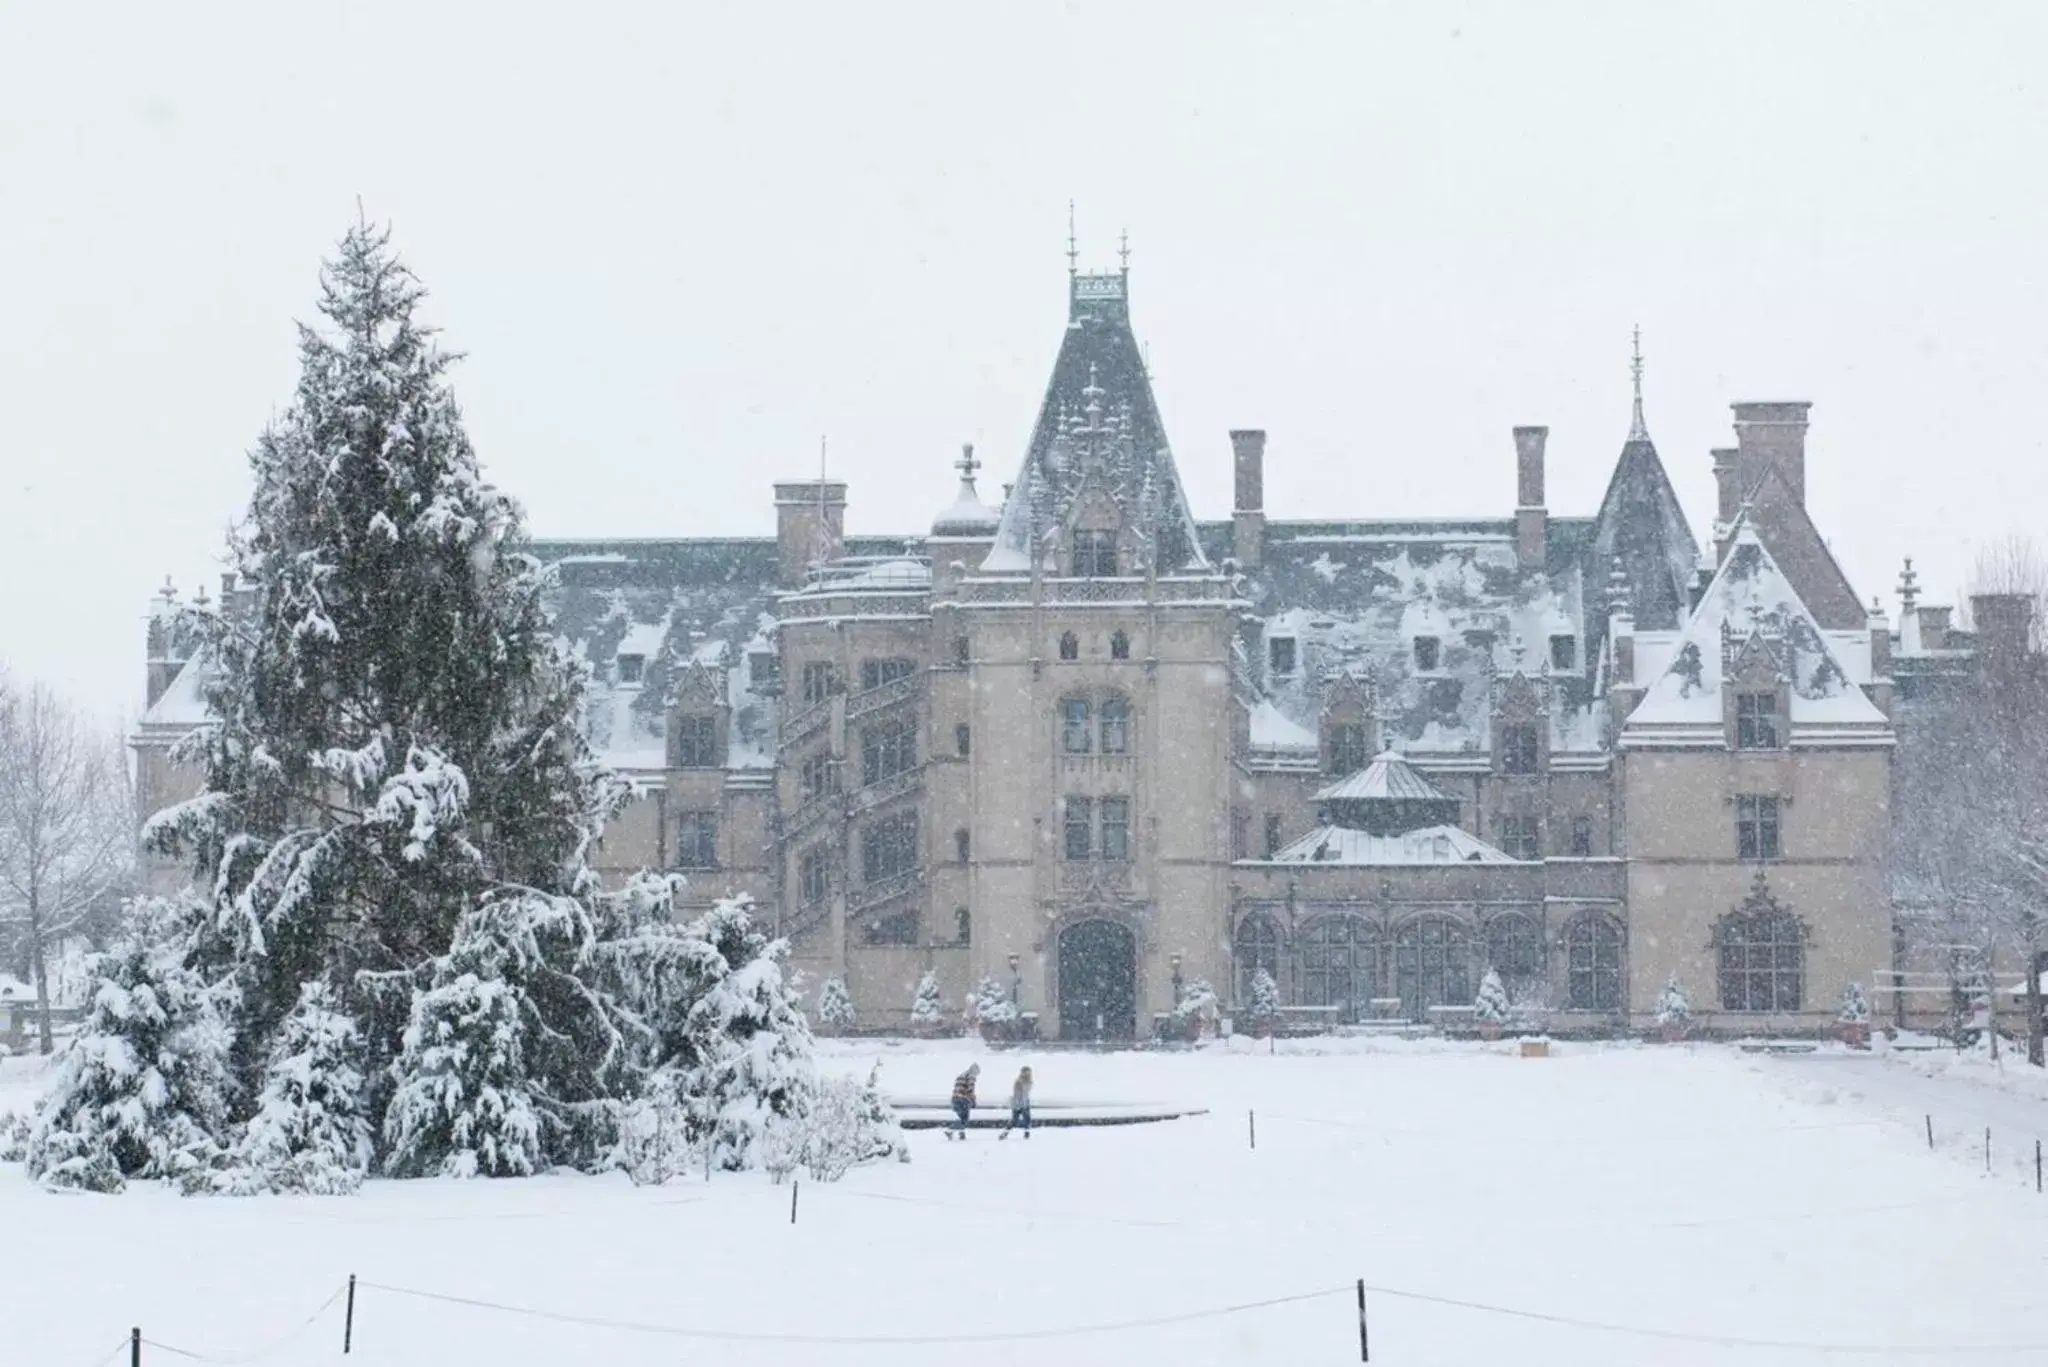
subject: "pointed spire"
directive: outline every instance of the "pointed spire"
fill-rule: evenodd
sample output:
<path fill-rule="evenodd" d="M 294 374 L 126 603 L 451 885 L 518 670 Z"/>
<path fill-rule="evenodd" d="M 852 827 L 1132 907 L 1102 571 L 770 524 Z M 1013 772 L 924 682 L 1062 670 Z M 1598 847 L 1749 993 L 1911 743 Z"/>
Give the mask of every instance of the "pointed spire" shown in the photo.
<path fill-rule="evenodd" d="M 1633 394 L 1632 416 L 1629 441 L 1650 441 L 1645 419 L 1642 387 L 1643 369 L 1643 359 L 1641 347 L 1641 332 L 1638 324 L 1633 331 L 1631 370 Z"/>

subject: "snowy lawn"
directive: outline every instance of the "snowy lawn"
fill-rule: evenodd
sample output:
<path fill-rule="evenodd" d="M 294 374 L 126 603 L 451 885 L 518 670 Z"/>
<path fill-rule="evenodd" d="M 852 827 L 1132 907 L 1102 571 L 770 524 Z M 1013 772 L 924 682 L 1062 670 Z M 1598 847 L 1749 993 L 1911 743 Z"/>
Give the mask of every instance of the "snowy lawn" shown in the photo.
<path fill-rule="evenodd" d="M 1793 1344 L 1955 1346 L 1931 1357 L 1874 1353 L 1829 1361 L 2048 1361 L 2048 1200 L 2008 1171 L 1987 1178 L 1959 1154 L 1928 1154 L 1917 1118 L 1864 1100 L 1845 1079 L 1883 1060 L 1843 1060 L 1829 1070 L 1722 1049 L 1559 1046 L 1550 1060 L 1521 1060 L 1493 1047 L 1359 1042 L 1325 1052 L 989 1053 L 967 1044 L 827 1045 L 829 1067 L 860 1072 L 878 1055 L 889 1092 L 937 1097 L 972 1056 L 983 1060 L 983 1101 L 1001 1101 L 1018 1063 L 1034 1064 L 1038 1102 L 1207 1106 L 1209 1115 L 1145 1126 L 1042 1131 L 1029 1141 L 913 1134 L 914 1163 L 861 1169 L 837 1186 L 803 1185 L 793 1228 L 789 1190 L 750 1176 L 635 1190 L 623 1178 L 370 1184 L 358 1198 L 185 1199 L 141 1185 L 118 1197 L 43 1194 L 12 1169 L 0 1174 L 0 1225 L 10 1244 L 0 1361 L 46 1367 L 94 1367 L 136 1323 L 151 1340 L 223 1359 L 276 1342 L 355 1273 L 365 1282 L 673 1330 L 953 1342 L 750 1342 L 598 1327 L 361 1288 L 353 1358 L 361 1367 L 886 1364 L 1309 1364 L 1358 1360 L 1352 1280 L 1371 1284 L 1372 1361 L 1396 1364 L 1790 1364 L 1817 1361 L 1817 1351 L 1640 1337 L 1562 1320 Z M 259 1362 L 339 1363 L 338 1303 Z M 1322 1291 L 1323 1296 L 1203 1318 L 1055 1338 L 1068 1329 L 1169 1317 Z M 0 1111 L 26 1101 L 35 1063 L 0 1065 Z M 1558 1318 L 1522 1317 L 1392 1294 L 1414 1293 Z M 1965 1357 L 1962 1345 L 2017 1345 Z"/>

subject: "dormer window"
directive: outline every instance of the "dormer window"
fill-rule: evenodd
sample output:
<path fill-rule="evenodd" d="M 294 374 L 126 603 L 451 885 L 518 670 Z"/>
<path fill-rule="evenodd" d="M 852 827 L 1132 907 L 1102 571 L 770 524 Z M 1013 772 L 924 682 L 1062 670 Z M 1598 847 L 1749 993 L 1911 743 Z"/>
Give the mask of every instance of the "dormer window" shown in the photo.
<path fill-rule="evenodd" d="M 1780 734 L 1776 691 L 1743 691 L 1736 694 L 1736 748 L 1742 750 L 1774 750 L 1780 748 Z"/>
<path fill-rule="evenodd" d="M 645 656 L 641 654 L 634 653 L 617 655 L 617 677 L 620 685 L 636 686 L 642 682 L 645 666 Z"/>
<path fill-rule="evenodd" d="M 1540 771 L 1540 747 L 1538 730 L 1534 724 L 1524 722 L 1505 725 L 1501 733 L 1500 760 L 1502 773 L 1530 775 Z"/>
<path fill-rule="evenodd" d="M 699 714 L 682 716 L 676 719 L 676 751 L 675 768 L 710 768 L 719 766 L 717 719 L 714 715 Z"/>
<path fill-rule="evenodd" d="M 1560 634 L 1549 637 L 1550 661 L 1554 670 L 1568 671 L 1574 668 L 1577 660 L 1576 641 L 1574 636 L 1567 634 Z"/>
<path fill-rule="evenodd" d="M 1351 774 L 1365 767 L 1368 762 L 1366 727 L 1361 723 L 1336 723 L 1326 727 L 1326 773 L 1339 776 Z"/>
<path fill-rule="evenodd" d="M 1115 577 L 1117 573 L 1116 537 L 1113 531 L 1080 529 L 1073 532 L 1072 575 L 1078 578 Z"/>
<path fill-rule="evenodd" d="M 748 655 L 750 681 L 755 691 L 768 692 L 780 688 L 780 656 L 772 651 L 754 651 Z"/>
<path fill-rule="evenodd" d="M 1282 636 L 1268 639 L 1270 673 L 1277 678 L 1289 677 L 1294 674 L 1297 662 L 1297 642 L 1295 638 Z"/>
<path fill-rule="evenodd" d="M 1438 637 L 1432 636 L 1416 636 L 1413 641 L 1413 657 L 1416 670 L 1420 672 L 1433 672 L 1439 668 L 1440 660 L 1440 642 Z"/>

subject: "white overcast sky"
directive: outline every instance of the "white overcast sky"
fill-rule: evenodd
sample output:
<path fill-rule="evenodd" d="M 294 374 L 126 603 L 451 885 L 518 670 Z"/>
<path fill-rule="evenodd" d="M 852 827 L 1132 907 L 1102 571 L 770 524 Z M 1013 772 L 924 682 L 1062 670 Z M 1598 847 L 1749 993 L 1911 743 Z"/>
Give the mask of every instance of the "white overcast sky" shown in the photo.
<path fill-rule="evenodd" d="M 295 382 L 294 320 L 310 317 L 318 260 L 357 212 L 391 223 L 461 364 L 456 386 L 489 474 L 523 500 L 537 535 L 768 533 L 771 479 L 812 474 L 823 433 L 856 531 L 922 531 L 951 494 L 957 443 L 975 440 L 997 485 L 1014 472 L 1064 324 L 1066 203 L 1077 200 L 1084 267 L 1113 265 L 1117 232 L 1131 232 L 1134 318 L 1197 515 L 1228 515 L 1230 427 L 1266 426 L 1271 516 L 1507 515 L 1513 500 L 1512 425 L 1550 425 L 1550 506 L 1592 512 L 1627 429 L 1629 327 L 1644 327 L 1650 426 L 1699 534 L 1712 518 L 1709 447 L 1731 443 L 1727 403 L 1757 397 L 1813 400 L 1808 499 L 1861 594 L 1887 599 L 1906 553 L 1942 597 L 1962 588 L 1977 540 L 2040 529 L 2047 498 L 2048 4 L 1943 4 L 887 5 L 459 5 L 8 4 L 0 27 L 0 658 L 110 716 L 140 706 L 143 607 L 167 572 L 185 589 L 216 575 L 223 530 L 246 500 L 245 450 Z"/>

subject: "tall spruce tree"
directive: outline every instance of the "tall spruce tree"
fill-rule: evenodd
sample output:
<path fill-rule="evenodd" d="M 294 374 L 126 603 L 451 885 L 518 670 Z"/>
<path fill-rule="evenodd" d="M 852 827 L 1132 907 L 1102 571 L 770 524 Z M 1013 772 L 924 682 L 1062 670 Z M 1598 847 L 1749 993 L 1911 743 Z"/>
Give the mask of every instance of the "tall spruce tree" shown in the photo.
<path fill-rule="evenodd" d="M 578 725 L 584 676 L 557 646 L 543 599 L 548 580 L 535 559 L 520 552 L 521 510 L 482 478 L 447 378 L 452 359 L 417 316 L 424 290 L 391 250 L 388 233 L 358 224 L 321 272 L 320 325 L 301 327 L 297 396 L 250 453 L 255 493 L 230 546 L 242 591 L 196 623 L 213 673 L 206 697 L 216 722 L 185 747 L 205 767 L 205 791 L 153 819 L 147 834 L 154 848 L 187 858 L 212 911 L 195 958 L 239 987 L 238 1066 L 253 1096 L 277 1028 L 308 981 L 327 980 L 364 1032 L 369 1065 L 396 1059 L 415 993 L 445 973 L 458 922 L 477 915 L 506 940 L 523 942 L 522 918 L 540 925 L 550 968 L 572 974 L 598 930 L 581 910 L 597 903 L 585 852 L 616 799 L 616 786 L 596 773 Z M 604 1089 L 591 1074 L 616 1052 L 617 1033 L 600 996 L 550 979 L 518 1004 L 528 1030 L 554 1044 L 536 1087 L 573 1105 Z"/>

